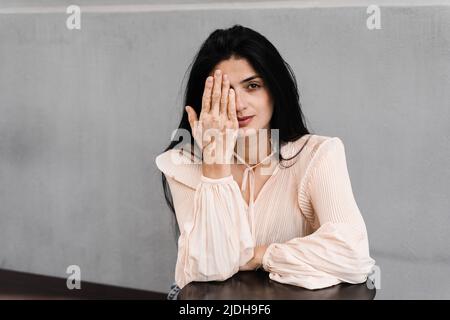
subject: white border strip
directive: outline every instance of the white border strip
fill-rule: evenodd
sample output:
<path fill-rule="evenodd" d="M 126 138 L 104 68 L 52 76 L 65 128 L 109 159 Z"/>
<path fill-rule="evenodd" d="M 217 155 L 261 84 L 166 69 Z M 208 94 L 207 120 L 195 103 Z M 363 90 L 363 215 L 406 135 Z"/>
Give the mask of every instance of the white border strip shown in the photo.
<path fill-rule="evenodd" d="M 326 7 L 365 7 L 371 4 L 382 6 L 408 7 L 427 6 L 450 6 L 450 1 L 441 0 L 439 1 L 420 1 L 420 4 L 413 0 L 408 0 L 394 2 L 390 3 L 382 0 L 366 1 L 300 1 L 266 1 L 244 2 L 214 3 L 192 3 L 156 4 L 102 5 L 79 5 L 82 13 L 134 13 L 157 12 L 203 11 L 222 10 L 264 10 L 305 8 Z M 17 7 L 0 8 L 0 14 L 35 14 L 58 13 L 65 13 L 67 8 L 70 4 L 66 6 Z M 76 0 L 74 0 L 72 4 L 76 4 Z"/>

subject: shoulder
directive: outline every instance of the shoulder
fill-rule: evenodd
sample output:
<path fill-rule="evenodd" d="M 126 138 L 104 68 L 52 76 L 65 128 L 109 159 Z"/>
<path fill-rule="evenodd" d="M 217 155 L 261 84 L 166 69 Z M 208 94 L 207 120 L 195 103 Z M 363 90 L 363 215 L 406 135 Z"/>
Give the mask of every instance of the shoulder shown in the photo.
<path fill-rule="evenodd" d="M 321 135 L 311 134 L 307 134 L 294 141 L 289 142 L 280 147 L 280 152 L 283 158 L 289 158 L 299 154 L 306 162 L 310 162 L 321 157 L 325 153 L 330 150 L 339 148 L 343 148 L 343 144 L 342 140 L 338 137 L 334 137 Z"/>
<path fill-rule="evenodd" d="M 344 144 L 342 140 L 338 137 L 324 136 L 314 135 L 312 143 L 308 149 L 310 153 L 310 157 L 312 162 L 314 162 L 327 156 L 333 156 L 331 157 L 339 156 L 340 153 L 344 151 Z"/>
<path fill-rule="evenodd" d="M 315 172 L 324 170 L 330 174 L 331 174 L 331 171 L 340 170 L 346 169 L 346 162 L 345 149 L 343 141 L 338 137 L 320 136 L 317 143 L 312 146 L 309 162 L 306 168 L 305 173 L 305 181 L 310 181 Z"/>
<path fill-rule="evenodd" d="M 314 169 L 318 167 L 320 163 L 325 160 L 334 161 L 345 159 L 345 153 L 343 141 L 339 137 L 335 137 L 312 134 L 308 134 L 294 141 L 290 142 L 281 147 L 280 151 L 284 159 L 288 159 L 293 156 L 295 156 L 293 159 L 284 161 L 284 166 L 288 167 L 292 166 L 296 177 L 301 181 L 308 177 Z"/>
<path fill-rule="evenodd" d="M 201 163 L 197 155 L 192 155 L 188 149 L 180 148 L 175 148 L 166 151 L 158 155 L 155 159 L 156 166 L 167 178 L 171 178 L 195 190 L 201 179 Z"/>

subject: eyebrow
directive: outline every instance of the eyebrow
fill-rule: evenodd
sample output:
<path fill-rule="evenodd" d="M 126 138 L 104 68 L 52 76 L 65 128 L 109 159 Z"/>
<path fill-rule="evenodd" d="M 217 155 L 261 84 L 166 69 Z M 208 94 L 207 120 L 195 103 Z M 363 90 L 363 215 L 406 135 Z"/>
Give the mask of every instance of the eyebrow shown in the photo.
<path fill-rule="evenodd" d="M 247 78 L 241 81 L 240 80 L 240 84 L 247 82 L 256 78 L 262 78 L 258 75 L 254 75 L 252 76 Z"/>

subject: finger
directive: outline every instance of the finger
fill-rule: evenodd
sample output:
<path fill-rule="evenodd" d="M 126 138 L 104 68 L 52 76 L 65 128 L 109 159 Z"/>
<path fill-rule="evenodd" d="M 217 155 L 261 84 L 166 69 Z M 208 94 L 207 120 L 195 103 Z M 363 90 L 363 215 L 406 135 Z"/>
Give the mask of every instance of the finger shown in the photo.
<path fill-rule="evenodd" d="M 236 111 L 235 93 L 234 89 L 230 89 L 229 91 L 228 108 L 228 119 L 232 122 L 235 127 L 237 126 L 238 128 L 238 123 Z"/>
<path fill-rule="evenodd" d="M 227 112 L 228 94 L 229 96 L 230 83 L 227 75 L 225 74 L 224 73 L 223 77 L 221 94 L 220 109 L 220 115 L 222 115 L 222 113 L 225 117 Z"/>
<path fill-rule="evenodd" d="M 186 106 L 185 109 L 188 114 L 188 120 L 191 127 L 191 132 L 194 139 L 200 148 L 203 148 L 203 143 L 201 135 L 202 131 L 201 123 L 198 120 L 196 112 L 191 106 Z"/>
<path fill-rule="evenodd" d="M 206 78 L 202 101 L 202 108 L 201 113 L 207 113 L 210 111 L 211 107 L 211 96 L 213 85 L 213 78 L 214 77 L 210 76 Z"/>
<path fill-rule="evenodd" d="M 188 106 L 186 106 L 185 109 L 188 115 L 188 120 L 193 131 L 194 127 L 195 121 L 197 121 L 197 116 L 195 111 L 192 107 Z"/>
<path fill-rule="evenodd" d="M 222 77 L 222 73 L 220 69 L 215 71 L 214 79 L 214 83 L 212 95 L 212 109 L 210 113 L 217 116 L 219 115 L 220 100 L 221 94 Z"/>

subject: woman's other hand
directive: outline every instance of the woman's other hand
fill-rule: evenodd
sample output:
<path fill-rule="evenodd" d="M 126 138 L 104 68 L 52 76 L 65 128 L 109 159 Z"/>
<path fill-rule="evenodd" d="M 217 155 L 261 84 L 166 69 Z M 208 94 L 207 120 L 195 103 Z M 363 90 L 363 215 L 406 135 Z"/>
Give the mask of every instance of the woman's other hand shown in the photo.
<path fill-rule="evenodd" d="M 268 247 L 268 245 L 264 245 L 262 246 L 258 246 L 254 248 L 254 254 L 253 258 L 244 265 L 239 268 L 239 271 L 244 271 L 255 270 L 262 266 L 262 260 L 265 253 Z"/>

